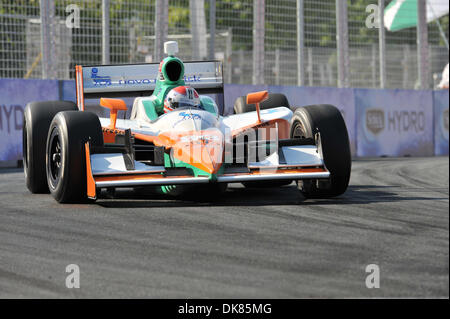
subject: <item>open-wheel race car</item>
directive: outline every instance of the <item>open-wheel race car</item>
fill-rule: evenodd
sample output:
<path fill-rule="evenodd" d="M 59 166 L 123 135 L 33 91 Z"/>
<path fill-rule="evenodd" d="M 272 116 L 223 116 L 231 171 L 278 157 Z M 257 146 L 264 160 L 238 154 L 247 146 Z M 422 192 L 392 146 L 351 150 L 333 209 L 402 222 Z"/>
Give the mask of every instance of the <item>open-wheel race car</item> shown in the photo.
<path fill-rule="evenodd" d="M 329 105 L 313 105 L 294 108 L 290 106 L 285 96 L 264 91 L 251 93 L 236 100 L 233 115 L 222 116 L 215 100 L 209 95 L 224 93 L 222 65 L 219 61 L 183 62 L 174 56 L 178 49 L 176 43 L 168 42 L 166 46 L 167 57 L 158 64 L 76 66 L 76 89 L 77 103 L 62 101 L 32 102 L 27 105 L 24 114 L 23 137 L 23 162 L 27 187 L 33 193 L 44 193 L 49 191 L 59 203 L 76 202 L 97 198 L 103 189 L 114 195 L 115 188 L 135 188 L 150 187 L 168 194 L 178 194 L 187 190 L 205 189 L 210 193 L 221 194 L 229 183 L 241 183 L 246 187 L 272 187 L 286 185 L 295 181 L 304 197 L 325 198 L 343 194 L 348 186 L 351 168 L 351 159 L 348 135 L 342 115 L 336 107 Z M 101 117 L 85 109 L 87 99 L 100 99 L 99 104 L 109 110 L 109 117 Z M 134 97 L 131 112 L 127 113 L 127 106 L 123 98 Z"/>

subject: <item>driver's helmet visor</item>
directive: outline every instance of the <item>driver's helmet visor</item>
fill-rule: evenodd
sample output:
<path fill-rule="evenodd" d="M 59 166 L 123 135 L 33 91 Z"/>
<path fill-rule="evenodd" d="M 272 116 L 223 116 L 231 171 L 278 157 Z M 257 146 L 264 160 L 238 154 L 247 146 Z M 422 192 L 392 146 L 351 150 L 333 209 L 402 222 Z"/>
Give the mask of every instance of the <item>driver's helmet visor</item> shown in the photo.
<path fill-rule="evenodd" d="M 201 105 L 196 105 L 192 100 L 188 99 L 181 99 L 181 100 L 177 102 L 173 101 L 170 102 L 170 105 L 172 109 L 190 107 L 195 107 L 199 108 L 200 106 Z"/>
<path fill-rule="evenodd" d="M 173 102 L 171 103 L 172 108 L 176 108 L 185 107 L 194 107 L 196 106 L 193 102 L 189 101 L 181 101 L 177 102 Z"/>

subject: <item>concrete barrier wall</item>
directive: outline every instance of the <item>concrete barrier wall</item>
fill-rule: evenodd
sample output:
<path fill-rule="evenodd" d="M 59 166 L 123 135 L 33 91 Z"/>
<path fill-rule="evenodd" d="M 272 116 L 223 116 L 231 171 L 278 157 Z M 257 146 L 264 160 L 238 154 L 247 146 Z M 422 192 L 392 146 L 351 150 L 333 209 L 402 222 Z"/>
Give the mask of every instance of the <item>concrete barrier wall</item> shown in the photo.
<path fill-rule="evenodd" d="M 434 155 L 449 155 L 449 91 L 447 90 L 433 92 L 434 130 Z"/>
<path fill-rule="evenodd" d="M 60 92 L 59 81 L 55 80 L 34 80 L 12 79 L 0 79 L 0 162 L 7 162 L 16 161 L 22 158 L 22 135 L 23 111 L 26 104 L 31 101 L 59 100 Z"/>
<path fill-rule="evenodd" d="M 425 156 L 449 154 L 449 91 L 386 90 L 364 89 L 345 89 L 318 87 L 273 86 L 260 85 L 256 86 L 227 84 L 225 88 L 224 105 L 220 105 L 224 115 L 232 114 L 235 99 L 250 92 L 265 90 L 286 95 L 292 108 L 312 104 L 333 104 L 341 110 L 347 125 L 353 155 L 358 157 L 375 156 Z M 0 79 L 0 163 L 14 163 L 22 158 L 22 118 L 25 105 L 31 101 L 58 100 L 75 100 L 75 81 Z M 132 100 L 126 99 L 130 105 Z"/>

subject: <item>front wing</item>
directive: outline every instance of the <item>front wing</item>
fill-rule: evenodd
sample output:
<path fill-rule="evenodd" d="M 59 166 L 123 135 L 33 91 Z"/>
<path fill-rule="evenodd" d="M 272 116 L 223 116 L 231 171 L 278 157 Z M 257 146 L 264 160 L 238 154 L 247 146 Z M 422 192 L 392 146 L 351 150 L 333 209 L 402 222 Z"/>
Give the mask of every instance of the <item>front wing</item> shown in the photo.
<path fill-rule="evenodd" d="M 191 184 L 227 183 L 280 180 L 325 179 L 330 177 L 330 173 L 325 166 L 320 143 L 320 135 L 315 140 L 307 139 L 300 145 L 294 145 L 280 141 L 278 151 L 269 156 L 260 162 L 251 162 L 239 165 L 229 165 L 215 175 L 195 175 L 188 172 L 166 167 L 162 161 L 148 165 L 134 159 L 126 149 L 121 152 L 100 152 L 96 153 L 95 148 L 91 149 L 88 141 L 85 146 L 88 189 L 88 197 L 96 199 L 96 190 L 100 188 L 111 188 Z"/>

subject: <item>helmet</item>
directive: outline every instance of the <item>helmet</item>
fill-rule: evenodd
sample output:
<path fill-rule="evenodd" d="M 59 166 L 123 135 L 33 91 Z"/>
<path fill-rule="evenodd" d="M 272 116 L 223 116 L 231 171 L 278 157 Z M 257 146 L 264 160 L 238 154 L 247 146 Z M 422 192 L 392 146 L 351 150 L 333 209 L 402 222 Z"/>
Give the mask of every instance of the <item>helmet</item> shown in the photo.
<path fill-rule="evenodd" d="M 180 107 L 200 107 L 200 99 L 198 94 L 196 90 L 189 86 L 179 86 L 169 91 L 164 101 L 164 112 L 167 113 L 172 111 Z"/>

